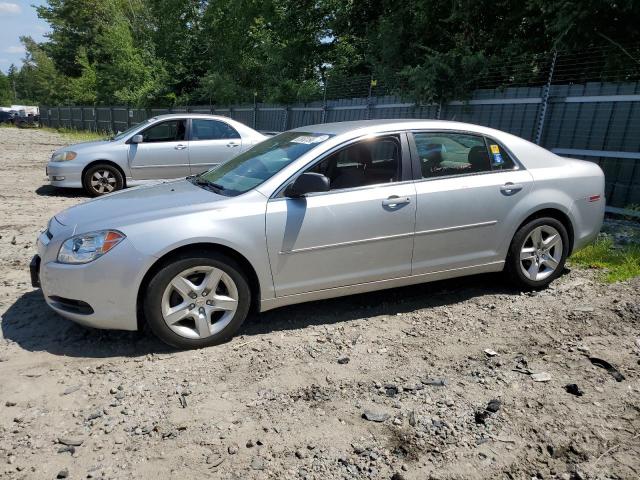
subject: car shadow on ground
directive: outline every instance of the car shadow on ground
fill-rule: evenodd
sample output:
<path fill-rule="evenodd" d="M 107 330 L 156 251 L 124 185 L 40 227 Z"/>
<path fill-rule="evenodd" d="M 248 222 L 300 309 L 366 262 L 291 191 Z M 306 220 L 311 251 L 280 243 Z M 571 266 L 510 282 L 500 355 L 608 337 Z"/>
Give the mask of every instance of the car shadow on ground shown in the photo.
<path fill-rule="evenodd" d="M 40 290 L 24 293 L 2 316 L 0 328 L 5 339 L 14 342 L 22 348 L 29 351 L 45 351 L 57 355 L 73 357 L 104 358 L 122 356 L 142 356 L 152 353 L 164 353 L 174 351 L 151 335 L 137 332 L 111 331 L 86 328 L 79 325 L 58 315 L 47 306 Z"/>
<path fill-rule="evenodd" d="M 245 324 L 239 334 L 248 336 L 272 332 L 302 328 L 306 326 L 331 325 L 361 319 L 385 315 L 390 316 L 453 304 L 488 295 L 502 295 L 519 296 L 523 290 L 516 287 L 506 276 L 499 274 L 483 274 L 415 285 L 294 305 L 277 309 L 258 315 L 252 315 Z"/>
<path fill-rule="evenodd" d="M 238 334 L 246 337 L 319 325 L 333 325 L 354 320 L 385 315 L 391 316 L 423 309 L 449 305 L 487 295 L 502 295 L 517 296 L 521 294 L 521 290 L 513 286 L 505 276 L 498 274 L 486 274 L 392 289 L 284 307 L 263 313 L 250 315 Z M 4 338 L 14 342 L 27 351 L 45 351 L 57 355 L 76 357 L 101 358 L 121 356 L 142 356 L 152 353 L 167 353 L 175 351 L 161 342 L 148 332 L 107 331 L 83 327 L 54 313 L 45 303 L 40 290 L 25 293 L 3 314 L 0 328 Z"/>
<path fill-rule="evenodd" d="M 87 194 L 81 189 L 77 189 L 56 187 L 49 185 L 42 185 L 35 190 L 35 193 L 40 196 L 54 197 L 71 198 L 89 198 Z"/>

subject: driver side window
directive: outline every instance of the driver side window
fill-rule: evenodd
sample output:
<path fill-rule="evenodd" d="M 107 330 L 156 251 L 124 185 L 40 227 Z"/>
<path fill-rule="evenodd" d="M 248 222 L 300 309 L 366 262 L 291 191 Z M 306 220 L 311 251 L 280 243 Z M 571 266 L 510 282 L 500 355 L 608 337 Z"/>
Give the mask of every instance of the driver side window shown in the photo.
<path fill-rule="evenodd" d="M 144 143 L 163 142 L 183 141 L 185 139 L 186 125 L 186 121 L 182 119 L 172 120 L 159 123 L 145 130 L 142 134 Z"/>
<path fill-rule="evenodd" d="M 332 154 L 306 171 L 323 174 L 330 180 L 330 190 L 336 190 L 396 182 L 401 178 L 401 154 L 400 139 L 396 136 L 386 136 L 352 144 Z"/>

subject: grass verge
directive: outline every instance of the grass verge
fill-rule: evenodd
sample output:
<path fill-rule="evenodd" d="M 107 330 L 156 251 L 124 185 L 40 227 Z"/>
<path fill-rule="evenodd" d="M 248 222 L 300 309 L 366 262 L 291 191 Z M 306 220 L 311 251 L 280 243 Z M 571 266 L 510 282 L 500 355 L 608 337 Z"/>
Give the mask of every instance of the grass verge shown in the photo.
<path fill-rule="evenodd" d="M 101 132 L 94 132 L 90 131 L 76 130 L 65 128 L 55 128 L 43 127 L 41 130 L 49 132 L 54 133 L 60 134 L 64 139 L 66 141 L 70 143 L 76 143 L 89 141 L 102 140 L 108 137 L 107 133 Z"/>
<path fill-rule="evenodd" d="M 570 259 L 570 264 L 589 268 L 602 269 L 602 279 L 608 283 L 612 283 L 629 279 L 640 275 L 640 245 L 635 244 L 616 247 L 611 238 L 603 238 L 598 240 L 594 243 L 572 255 Z"/>

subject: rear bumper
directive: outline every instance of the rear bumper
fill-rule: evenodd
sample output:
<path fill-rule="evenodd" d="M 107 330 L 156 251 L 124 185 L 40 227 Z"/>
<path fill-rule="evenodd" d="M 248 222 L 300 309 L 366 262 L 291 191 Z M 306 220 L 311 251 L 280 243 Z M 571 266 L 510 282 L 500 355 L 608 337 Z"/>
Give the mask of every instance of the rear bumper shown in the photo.
<path fill-rule="evenodd" d="M 601 229 L 604 220 L 605 208 L 605 199 L 603 195 L 596 201 L 590 201 L 588 197 L 579 200 L 574 203 L 571 210 L 571 216 L 573 217 L 574 231 L 574 239 L 572 252 L 578 251 L 593 242 L 597 237 Z"/>
<path fill-rule="evenodd" d="M 72 162 L 49 162 L 46 167 L 46 174 L 49 179 L 50 184 L 57 187 L 76 188 L 82 188 L 82 176 L 83 166 L 75 164 Z"/>

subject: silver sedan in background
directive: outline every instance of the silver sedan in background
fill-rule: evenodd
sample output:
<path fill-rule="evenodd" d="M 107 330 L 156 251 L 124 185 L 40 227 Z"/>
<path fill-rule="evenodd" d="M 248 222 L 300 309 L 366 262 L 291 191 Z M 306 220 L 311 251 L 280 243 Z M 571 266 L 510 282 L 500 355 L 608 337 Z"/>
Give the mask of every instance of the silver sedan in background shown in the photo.
<path fill-rule="evenodd" d="M 130 186 L 135 186 L 146 180 L 171 179 L 201 173 L 224 162 L 255 145 L 267 137 L 239 122 L 220 116 L 193 114 L 170 114 L 151 118 L 107 140 L 81 143 L 62 148 L 54 152 L 47 166 L 46 172 L 52 186 L 60 187 L 83 188 L 90 196 L 99 196 Z"/>
<path fill-rule="evenodd" d="M 604 176 L 598 165 L 586 161 L 563 158 L 518 137 L 489 128 L 445 121 L 381 120 L 307 126 L 269 138 L 212 171 L 190 178 L 126 190 L 73 207 L 54 216 L 38 240 L 38 254 L 31 263 L 32 283 L 41 286 L 47 304 L 60 314 L 85 325 L 99 328 L 137 330 L 146 322 L 163 341 L 181 348 L 196 348 L 224 342 L 236 332 L 253 306 L 258 312 L 296 303 L 480 273 L 507 271 L 517 286 L 542 289 L 561 274 L 567 256 L 596 238 L 604 216 Z"/>

